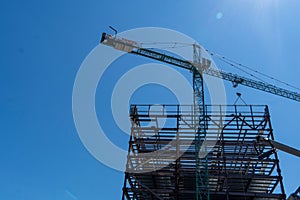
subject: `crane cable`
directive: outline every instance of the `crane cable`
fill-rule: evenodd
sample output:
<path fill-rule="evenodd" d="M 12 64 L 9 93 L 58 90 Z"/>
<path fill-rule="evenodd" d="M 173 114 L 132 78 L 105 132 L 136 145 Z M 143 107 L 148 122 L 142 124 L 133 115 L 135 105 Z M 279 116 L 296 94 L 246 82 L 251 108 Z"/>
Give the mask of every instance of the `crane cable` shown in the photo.
<path fill-rule="evenodd" d="M 154 45 L 161 44 L 161 45 L 163 44 L 168 45 L 172 44 L 174 46 L 170 47 L 160 48 L 162 50 L 170 49 L 174 48 L 178 48 L 183 47 L 192 46 L 192 44 L 184 43 L 179 43 L 173 42 L 175 43 L 165 42 L 155 42 L 151 43 L 140 43 L 141 45 L 145 45 L 145 44 L 149 45 L 150 44 Z M 206 50 L 208 52 L 213 56 L 216 56 L 217 58 L 231 66 L 236 68 L 252 77 L 257 79 L 258 80 L 267 84 L 270 84 L 268 83 L 262 79 L 242 69 L 238 67 L 230 62 L 226 60 L 220 59 L 222 57 L 217 54 L 215 54 Z M 181 44 L 183 46 L 176 46 L 177 44 Z M 149 49 L 157 49 L 155 48 L 146 48 Z"/>
<path fill-rule="evenodd" d="M 206 49 L 207 52 L 212 56 L 217 58 L 221 61 L 239 70 L 256 79 L 267 84 L 271 84 L 253 74 L 245 70 L 246 69 L 260 75 L 272 80 L 280 83 L 289 87 L 300 91 L 300 88 L 291 84 L 287 83 L 269 75 L 263 73 L 251 68 L 251 67 L 240 63 L 234 60 L 221 55 L 210 51 L 211 50 Z M 189 43 L 171 42 L 141 42 L 140 45 L 173 45 L 171 46 L 162 48 L 158 48 L 162 50 L 177 48 L 181 48 L 186 47 L 194 45 Z M 145 47 L 148 49 L 158 49 L 153 47 L 148 48 L 147 47 Z M 246 68 L 244 69 L 241 68 Z"/>
<path fill-rule="evenodd" d="M 252 77 L 257 79 L 258 80 L 267 84 L 270 84 L 268 83 L 262 79 L 250 73 L 243 69 L 242 69 L 239 67 L 226 60 L 223 60 L 218 57 L 217 58 L 223 62 L 224 62 L 229 65 L 247 74 Z"/>
<path fill-rule="evenodd" d="M 245 68 L 260 75 L 270 79 L 274 81 L 276 81 L 282 84 L 292 88 L 295 89 L 300 90 L 300 88 L 296 86 L 290 84 L 286 82 L 280 80 L 271 76 L 258 71 L 253 69 L 252 68 L 248 66 L 237 62 L 224 56 L 214 53 L 206 49 L 206 50 L 211 56 L 215 56 L 216 57 L 220 60 L 248 74 L 259 79 L 260 80 L 266 83 L 266 82 L 259 78 L 244 70 L 239 67 L 241 67 Z"/>

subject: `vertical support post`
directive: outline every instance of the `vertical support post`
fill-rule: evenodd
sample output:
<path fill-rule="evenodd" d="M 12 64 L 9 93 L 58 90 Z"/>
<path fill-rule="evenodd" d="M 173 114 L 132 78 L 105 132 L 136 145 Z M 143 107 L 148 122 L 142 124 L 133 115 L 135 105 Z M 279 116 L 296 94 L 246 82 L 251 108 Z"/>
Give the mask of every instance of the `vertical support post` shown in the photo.
<path fill-rule="evenodd" d="M 179 133 L 180 135 L 179 128 L 179 118 L 180 108 L 178 104 L 177 107 L 177 111 L 176 115 L 177 115 L 176 119 L 177 123 L 176 138 L 176 158 L 177 158 L 175 162 L 175 196 L 174 194 L 175 199 L 178 199 L 179 197 L 179 188 L 180 168 L 180 155 L 179 157 L 180 150 L 180 146 L 179 141 L 180 143 Z"/>
<path fill-rule="evenodd" d="M 275 154 L 275 158 L 277 161 L 276 166 L 277 164 L 277 172 L 280 177 L 280 180 L 279 178 L 281 193 L 283 194 L 284 200 L 286 197 L 285 191 L 282 178 L 281 173 L 281 169 L 279 165 L 279 158 L 276 152 Z M 269 109 L 267 105 L 265 108 L 265 114 L 267 118 L 270 125 L 270 131 L 271 135 L 270 136 L 272 140 L 275 140 L 273 133 L 273 130 L 272 125 L 270 121 L 270 118 Z"/>
<path fill-rule="evenodd" d="M 196 192 L 196 200 L 210 200 L 209 189 L 208 164 L 206 152 L 205 152 L 205 158 L 199 158 L 201 145 L 203 144 L 206 134 L 207 125 L 205 116 L 206 114 L 205 110 L 204 95 L 204 86 L 203 79 L 201 71 L 201 51 L 200 46 L 194 44 L 193 47 L 193 79 L 194 101 L 194 108 L 195 130 L 195 146 L 196 178 L 195 188 Z"/>

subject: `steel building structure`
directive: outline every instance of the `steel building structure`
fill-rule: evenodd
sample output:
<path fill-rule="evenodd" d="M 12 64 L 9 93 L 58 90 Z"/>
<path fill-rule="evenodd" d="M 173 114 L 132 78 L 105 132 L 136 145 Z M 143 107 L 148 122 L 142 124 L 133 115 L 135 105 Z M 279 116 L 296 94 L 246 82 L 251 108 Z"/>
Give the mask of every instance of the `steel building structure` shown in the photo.
<path fill-rule="evenodd" d="M 194 106 L 165 105 L 161 106 L 149 105 L 132 105 L 130 111 L 132 125 L 124 183 L 122 199 L 197 199 L 195 184 L 196 179 L 195 175 L 197 169 L 202 178 L 208 177 L 206 188 L 209 192 L 209 198 L 215 200 L 228 199 L 232 200 L 239 199 L 247 200 L 254 199 L 286 199 L 277 153 L 270 147 L 256 141 L 259 136 L 274 140 L 268 106 L 235 106 L 219 106 L 205 105 L 205 115 L 199 119 L 205 124 L 206 130 L 200 137 L 201 149 L 197 147 L 198 140 L 195 134 L 198 121 Z M 206 164 L 196 168 L 198 158 L 207 160 L 200 162 Z M 203 154 L 207 149 L 210 150 L 207 156 Z M 199 151 L 199 155 L 195 152 Z"/>

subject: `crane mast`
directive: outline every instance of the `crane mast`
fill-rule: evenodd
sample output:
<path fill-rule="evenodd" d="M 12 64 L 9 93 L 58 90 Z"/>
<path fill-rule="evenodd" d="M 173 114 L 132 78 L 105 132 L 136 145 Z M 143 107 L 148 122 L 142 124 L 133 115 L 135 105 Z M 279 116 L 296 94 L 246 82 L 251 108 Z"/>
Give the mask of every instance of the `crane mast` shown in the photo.
<path fill-rule="evenodd" d="M 205 117 L 206 114 L 204 98 L 204 89 L 203 74 L 205 74 L 232 82 L 234 87 L 240 84 L 252 88 L 290 99 L 300 102 L 300 94 L 295 92 L 291 91 L 260 81 L 253 80 L 249 78 L 243 77 L 238 75 L 215 69 L 210 67 L 211 61 L 201 57 L 201 49 L 199 45 L 193 44 L 193 62 L 172 56 L 139 46 L 137 42 L 123 38 L 121 39 L 106 33 L 102 33 L 101 43 L 119 50 L 149 58 L 183 68 L 189 70 L 193 73 L 194 106 L 195 141 L 196 179 L 196 200 L 209 200 L 210 198 L 209 192 L 208 165 L 207 155 L 203 158 L 199 156 L 201 144 L 205 144 L 204 140 L 205 140 L 207 124 Z M 206 146 L 200 151 L 206 151 Z M 202 155 L 206 155 L 206 152 L 201 152 Z M 275 142 L 272 143 L 274 146 Z"/>
<path fill-rule="evenodd" d="M 192 67 L 193 79 L 194 103 L 194 116 L 195 120 L 194 124 L 195 128 L 195 150 L 196 172 L 196 186 L 195 184 L 196 192 L 196 200 L 200 199 L 201 200 L 210 200 L 209 189 L 209 185 L 208 166 L 207 149 L 208 148 L 204 147 L 204 152 L 205 158 L 199 158 L 200 152 L 200 147 L 204 144 L 204 140 L 206 135 L 207 125 L 205 118 L 206 114 L 204 98 L 204 84 L 203 77 L 201 71 L 199 71 L 194 67 L 193 69 Z M 193 63 L 197 66 L 201 66 L 201 50 L 199 45 L 193 44 Z"/>

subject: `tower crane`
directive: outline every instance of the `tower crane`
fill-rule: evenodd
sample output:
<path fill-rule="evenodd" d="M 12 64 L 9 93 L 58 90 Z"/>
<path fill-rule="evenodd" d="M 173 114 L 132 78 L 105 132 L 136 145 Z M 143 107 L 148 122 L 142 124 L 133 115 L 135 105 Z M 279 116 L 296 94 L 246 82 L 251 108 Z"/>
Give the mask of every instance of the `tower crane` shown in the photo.
<path fill-rule="evenodd" d="M 205 136 L 207 123 L 206 125 L 205 120 L 201 120 L 201 116 L 203 117 L 205 113 L 204 98 L 204 87 L 203 74 L 205 74 L 225 80 L 232 82 L 234 87 L 242 85 L 269 93 L 296 101 L 300 102 L 300 94 L 268 83 L 251 79 L 235 74 L 212 68 L 210 59 L 201 58 L 200 46 L 194 44 L 193 47 L 194 53 L 193 62 L 177 57 L 156 51 L 151 49 L 143 48 L 136 42 L 131 40 L 117 37 L 103 32 L 100 42 L 105 45 L 110 46 L 118 50 L 124 51 L 133 54 L 138 55 L 159 61 L 166 63 L 185 69 L 190 70 L 193 74 L 194 105 L 195 112 L 199 117 L 197 120 L 196 134 L 195 138 L 196 148 L 195 150 L 196 154 L 196 199 L 209 199 L 208 176 L 207 162 L 207 157 L 200 159 L 197 153 L 200 151 L 200 141 L 201 143 L 200 133 Z M 299 156 L 300 150 L 292 149 L 293 153 L 289 152 L 291 149 L 286 146 L 281 146 L 274 141 L 267 141 L 263 138 L 258 138 L 258 142 L 270 145 L 297 156 Z M 204 172 L 200 172 L 200 167 L 204 168 Z"/>

